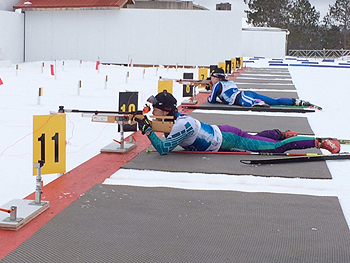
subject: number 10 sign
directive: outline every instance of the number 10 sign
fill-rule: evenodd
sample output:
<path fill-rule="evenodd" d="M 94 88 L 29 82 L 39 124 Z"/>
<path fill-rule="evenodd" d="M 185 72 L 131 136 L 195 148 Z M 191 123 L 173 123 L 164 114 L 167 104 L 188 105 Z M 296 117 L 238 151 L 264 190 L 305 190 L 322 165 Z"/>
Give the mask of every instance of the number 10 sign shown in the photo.
<path fill-rule="evenodd" d="M 41 168 L 41 173 L 43 174 L 64 173 L 66 169 L 66 114 L 58 114 L 54 115 L 41 115 L 33 116 L 33 176 L 37 174 L 37 169 L 35 168 L 35 163 L 38 163 L 39 161 L 43 161 L 43 165 Z"/>

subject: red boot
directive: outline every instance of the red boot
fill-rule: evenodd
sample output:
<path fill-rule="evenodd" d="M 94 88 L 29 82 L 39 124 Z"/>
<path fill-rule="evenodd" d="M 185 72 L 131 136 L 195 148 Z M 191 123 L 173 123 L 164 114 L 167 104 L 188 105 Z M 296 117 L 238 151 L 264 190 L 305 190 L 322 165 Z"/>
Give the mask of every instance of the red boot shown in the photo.
<path fill-rule="evenodd" d="M 297 133 L 297 132 L 289 130 L 288 130 L 284 132 L 282 132 L 283 136 L 283 139 L 285 139 L 299 135 Z"/>
<path fill-rule="evenodd" d="M 316 147 L 328 150 L 330 152 L 333 154 L 341 152 L 340 151 L 340 144 L 338 140 L 329 138 L 317 138 L 315 139 Z"/>

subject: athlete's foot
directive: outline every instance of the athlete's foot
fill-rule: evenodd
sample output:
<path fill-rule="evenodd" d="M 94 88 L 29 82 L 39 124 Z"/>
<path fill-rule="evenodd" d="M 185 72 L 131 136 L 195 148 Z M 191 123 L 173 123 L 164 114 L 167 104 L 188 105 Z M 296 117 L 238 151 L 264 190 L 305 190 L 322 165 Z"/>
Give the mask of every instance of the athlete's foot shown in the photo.
<path fill-rule="evenodd" d="M 316 137 L 315 142 L 316 147 L 328 150 L 330 152 L 333 154 L 341 152 L 340 151 L 340 144 L 338 140 L 329 138 L 317 138 Z"/>

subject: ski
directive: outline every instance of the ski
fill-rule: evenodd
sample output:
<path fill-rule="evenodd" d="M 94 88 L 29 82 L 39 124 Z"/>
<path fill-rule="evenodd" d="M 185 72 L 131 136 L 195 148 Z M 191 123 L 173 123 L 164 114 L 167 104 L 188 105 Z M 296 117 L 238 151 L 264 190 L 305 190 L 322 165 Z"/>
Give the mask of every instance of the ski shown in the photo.
<path fill-rule="evenodd" d="M 268 112 L 279 112 L 300 113 L 310 113 L 315 112 L 315 109 L 308 108 L 284 107 L 247 107 L 232 105 L 217 104 L 209 105 L 208 104 L 202 105 L 197 106 L 189 104 L 183 104 L 181 105 L 183 108 L 190 109 L 213 110 L 217 110 L 236 111 L 247 111 Z"/>
<path fill-rule="evenodd" d="M 309 103 L 311 104 L 308 106 L 308 107 L 312 109 L 315 109 L 321 111 L 322 109 L 323 108 L 317 105 Z"/>
<path fill-rule="evenodd" d="M 306 162 L 325 161 L 328 160 L 339 160 L 350 159 L 350 153 L 346 152 L 342 153 L 336 154 L 319 154 L 304 156 L 291 156 L 276 158 L 257 159 L 245 160 L 240 160 L 241 163 L 255 165 L 270 164 L 289 163 Z"/>
<path fill-rule="evenodd" d="M 323 107 L 314 104 L 308 103 L 310 104 L 306 106 L 290 105 L 270 105 L 270 107 L 279 107 L 283 108 L 281 107 L 292 108 L 298 108 L 311 109 L 320 110 L 321 112 L 322 108 Z"/>
<path fill-rule="evenodd" d="M 301 153 L 297 152 L 289 153 L 277 153 L 259 152 L 239 151 L 196 151 L 178 150 L 174 150 L 169 153 L 180 154 L 200 154 L 223 155 L 251 155 L 272 156 L 312 156 L 319 155 L 316 153 Z M 147 153 L 157 153 L 157 150 L 147 148 L 145 151 Z"/>
<path fill-rule="evenodd" d="M 339 143 L 341 144 L 350 145 L 350 140 L 348 139 L 338 139 Z"/>

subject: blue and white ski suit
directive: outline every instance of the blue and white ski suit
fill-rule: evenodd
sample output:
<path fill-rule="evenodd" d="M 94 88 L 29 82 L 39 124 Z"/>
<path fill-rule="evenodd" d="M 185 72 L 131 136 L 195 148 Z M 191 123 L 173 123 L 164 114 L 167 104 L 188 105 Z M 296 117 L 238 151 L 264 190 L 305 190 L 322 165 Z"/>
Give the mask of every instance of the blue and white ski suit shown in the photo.
<path fill-rule="evenodd" d="M 256 103 L 263 101 L 269 105 L 293 105 L 294 103 L 292 98 L 273 98 L 259 94 L 255 92 L 251 91 L 239 91 L 237 85 L 232 81 L 220 81 L 214 85 L 211 93 L 207 100 L 210 103 L 216 103 L 218 98 L 220 103 L 221 102 L 225 103 L 229 105 L 237 105 L 241 106 L 250 107 Z"/>
<path fill-rule="evenodd" d="M 237 95 L 241 93 L 240 92 L 237 87 L 236 84 L 232 81 L 220 81 L 212 87 L 212 91 L 210 95 L 207 100 L 211 103 L 217 103 L 217 99 L 218 97 L 220 101 L 225 103 L 229 105 L 234 105 Z"/>

